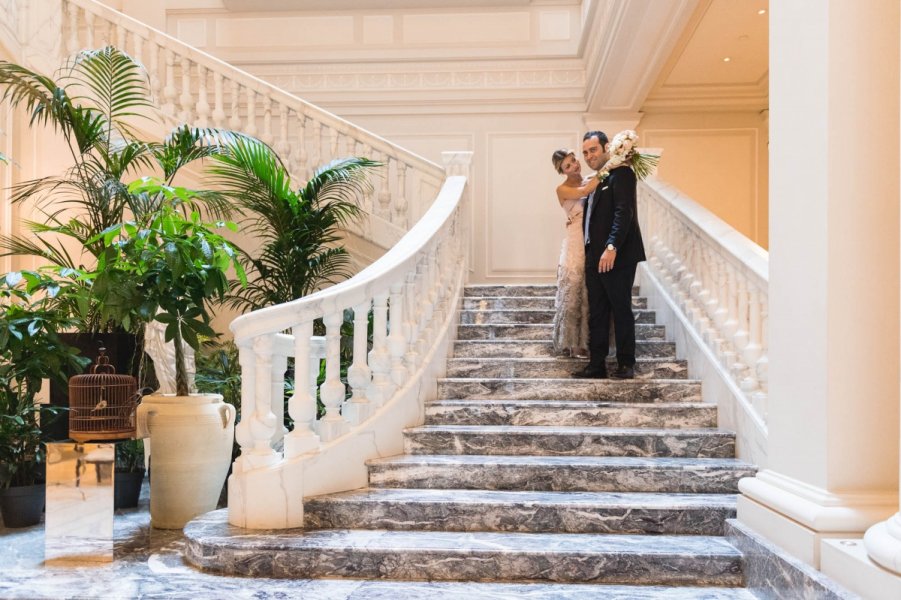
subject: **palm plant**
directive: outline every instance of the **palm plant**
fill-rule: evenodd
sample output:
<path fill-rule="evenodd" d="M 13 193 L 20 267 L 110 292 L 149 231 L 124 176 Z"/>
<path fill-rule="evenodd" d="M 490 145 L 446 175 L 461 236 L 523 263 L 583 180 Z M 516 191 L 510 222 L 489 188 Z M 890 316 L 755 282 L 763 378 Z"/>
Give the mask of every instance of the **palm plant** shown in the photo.
<path fill-rule="evenodd" d="M 132 121 L 141 118 L 152 118 L 156 113 L 151 97 L 146 72 L 136 60 L 111 45 L 97 50 L 84 50 L 68 61 L 56 80 L 15 64 L 0 60 L 0 99 L 13 107 L 23 107 L 30 113 L 30 125 L 50 126 L 61 135 L 71 156 L 72 166 L 63 173 L 22 182 L 12 188 L 12 202 L 34 200 L 45 217 L 43 222 L 25 222 L 33 237 L 0 236 L 0 249 L 7 255 L 34 255 L 65 269 L 90 269 L 103 249 L 99 233 L 123 221 L 129 213 L 139 221 L 157 209 L 165 199 L 161 190 L 153 194 L 130 188 L 128 180 L 153 175 L 159 183 L 158 191 L 171 186 L 178 172 L 188 164 L 219 152 L 241 135 L 223 130 L 193 128 L 183 125 L 177 127 L 161 142 L 143 141 L 136 136 Z M 228 215 L 230 204 L 215 192 L 191 193 L 186 210 L 194 210 L 201 206 L 215 218 Z M 83 253 L 73 257 L 64 239 L 74 240 Z M 96 322 L 96 313 L 87 315 L 89 329 L 100 330 L 104 324 Z"/>
<path fill-rule="evenodd" d="M 370 190 L 367 173 L 381 164 L 365 158 L 354 157 L 336 160 L 320 168 L 303 187 L 295 191 L 286 167 L 269 147 L 258 140 L 238 139 L 228 146 L 228 151 L 215 155 L 209 171 L 213 174 L 215 187 L 235 203 L 254 214 L 248 218 L 248 227 L 261 243 L 257 256 L 247 256 L 248 285 L 242 288 L 233 287 L 227 303 L 244 311 L 290 301 L 309 294 L 325 284 L 350 275 L 350 259 L 346 249 L 339 245 L 341 228 L 361 214 L 355 199 Z"/>

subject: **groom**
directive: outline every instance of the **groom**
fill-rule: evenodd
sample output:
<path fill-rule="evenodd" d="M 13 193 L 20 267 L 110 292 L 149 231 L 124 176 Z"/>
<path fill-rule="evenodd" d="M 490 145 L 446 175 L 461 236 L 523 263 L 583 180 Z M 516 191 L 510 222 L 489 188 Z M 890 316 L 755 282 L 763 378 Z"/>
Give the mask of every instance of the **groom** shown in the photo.
<path fill-rule="evenodd" d="M 589 339 L 590 361 L 586 368 L 574 375 L 581 378 L 608 378 L 605 359 L 609 350 L 610 316 L 613 315 L 618 367 L 609 376 L 613 378 L 628 379 L 634 378 L 635 350 L 635 323 L 631 299 L 637 264 L 646 258 L 637 218 L 636 197 L 636 176 L 631 167 L 626 164 L 611 170 L 606 178 L 587 199 L 583 217 L 583 230 L 585 245 L 585 276 L 589 306 Z M 590 168 L 597 171 L 609 160 L 607 135 L 599 131 L 590 131 L 583 136 L 583 157 Z"/>

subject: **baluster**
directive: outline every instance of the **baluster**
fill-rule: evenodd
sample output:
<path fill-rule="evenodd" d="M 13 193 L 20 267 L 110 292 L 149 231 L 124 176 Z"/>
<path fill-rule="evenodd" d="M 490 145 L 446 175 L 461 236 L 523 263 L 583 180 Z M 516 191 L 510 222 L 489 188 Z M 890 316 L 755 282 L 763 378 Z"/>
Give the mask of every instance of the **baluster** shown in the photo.
<path fill-rule="evenodd" d="M 310 147 L 311 153 L 309 159 L 310 160 L 309 177 L 311 177 L 313 172 L 323 161 L 321 151 L 321 126 L 320 122 L 314 119 L 311 119 L 311 138 Z"/>
<path fill-rule="evenodd" d="M 727 310 L 726 319 L 721 327 L 721 336 L 725 342 L 731 345 L 732 339 L 736 332 L 738 327 L 737 312 L 737 301 L 738 297 L 736 281 L 736 275 L 734 269 L 731 265 L 726 265 L 726 277 L 724 295 Z"/>
<path fill-rule="evenodd" d="M 308 383 L 309 392 L 311 396 L 316 397 L 318 388 L 318 381 L 322 364 L 326 357 L 326 340 L 325 336 L 312 336 L 310 346 L 309 369 L 310 377 Z"/>
<path fill-rule="evenodd" d="M 338 157 L 337 151 L 338 137 L 339 134 L 336 128 L 330 126 L 328 129 L 329 159 L 329 160 L 333 160 Z"/>
<path fill-rule="evenodd" d="M 404 283 L 402 279 L 392 284 L 390 290 L 390 308 L 388 345 L 391 358 L 391 377 L 394 384 L 398 387 L 403 385 L 407 372 L 402 360 L 406 351 L 406 337 L 404 331 L 404 308 L 403 295 Z"/>
<path fill-rule="evenodd" d="M 416 295 L 417 277 L 417 267 L 413 266 L 406 276 L 403 290 L 405 311 L 404 318 L 404 335 L 407 344 L 407 348 L 403 358 L 407 372 L 411 373 L 415 371 L 418 365 L 419 356 L 418 347 L 418 318 L 417 311 L 420 304 Z"/>
<path fill-rule="evenodd" d="M 390 190 L 391 172 L 391 160 L 385 155 L 382 161 L 385 166 L 385 177 L 380 179 L 380 187 L 378 195 L 379 210 L 378 214 L 385 217 L 390 221 L 390 212 L 391 194 Z"/>
<path fill-rule="evenodd" d="M 291 166 L 289 154 L 290 148 L 288 137 L 288 120 L 289 110 L 286 104 L 278 102 L 279 112 L 279 138 L 275 146 L 275 150 L 278 155 L 288 162 L 289 166 L 289 173 L 291 170 Z"/>
<path fill-rule="evenodd" d="M 749 306 L 749 342 L 742 351 L 742 355 L 744 363 L 749 366 L 745 378 L 741 383 L 741 389 L 747 392 L 753 391 L 757 389 L 758 385 L 755 366 L 762 353 L 760 323 L 760 293 L 755 285 L 750 291 Z"/>
<path fill-rule="evenodd" d="M 255 371 L 255 357 L 251 343 L 246 341 L 238 341 L 237 345 L 239 355 L 238 359 L 241 370 L 241 415 L 251 415 L 254 409 Z M 246 458 L 254 451 L 254 441 L 251 429 L 251 418 L 239 420 L 235 428 L 235 437 L 241 449 L 241 454 L 235 465 L 240 465 L 244 463 Z"/>
<path fill-rule="evenodd" d="M 349 156 L 347 140 L 346 136 L 342 134 L 338 134 L 338 142 L 337 147 L 336 156 L 340 158 L 344 158 Z"/>
<path fill-rule="evenodd" d="M 78 37 L 78 15 L 79 7 L 73 3 L 69 2 L 66 7 L 68 26 L 66 49 L 68 55 L 74 55 L 80 48 Z"/>
<path fill-rule="evenodd" d="M 263 123 L 262 140 L 267 144 L 271 146 L 273 142 L 272 123 L 271 98 L 267 95 L 262 95 Z"/>
<path fill-rule="evenodd" d="M 270 443 L 276 432 L 276 418 L 272 411 L 272 381 L 274 338 L 273 333 L 256 337 L 253 342 L 253 351 L 255 355 L 255 382 L 254 391 L 255 395 L 254 410 L 250 415 L 251 421 L 251 430 L 255 455 L 266 456 L 275 453 Z"/>
<path fill-rule="evenodd" d="M 318 423 L 318 433 L 323 442 L 331 441 L 344 433 L 347 429 L 347 423 L 340 413 L 340 407 L 345 398 L 345 386 L 340 379 L 340 330 L 343 320 L 341 310 L 335 310 L 325 315 L 324 320 L 326 328 L 326 378 L 320 389 L 320 396 L 325 407 L 326 413 Z"/>
<path fill-rule="evenodd" d="M 406 195 L 406 171 L 407 167 L 405 163 L 398 161 L 396 162 L 397 182 L 397 195 L 394 202 L 395 217 L 392 222 L 401 227 L 406 227 L 408 223 L 407 216 L 408 205 Z"/>
<path fill-rule="evenodd" d="M 275 446 L 282 441 L 286 432 L 284 425 L 284 404 L 285 382 L 285 373 L 287 369 L 288 361 L 288 357 L 282 355 L 274 354 L 272 360 L 272 366 L 270 374 L 271 396 L 271 404 L 270 409 L 274 417 L 274 422 L 273 435 L 271 439 L 271 444 Z"/>
<path fill-rule="evenodd" d="M 147 51 L 149 55 L 148 67 L 149 81 L 151 95 L 156 104 L 162 104 L 162 96 L 159 60 L 159 46 L 151 39 L 147 39 Z"/>
<path fill-rule="evenodd" d="M 258 131 L 256 123 L 256 92 L 249 88 L 245 88 L 247 105 L 246 110 L 247 112 L 244 133 L 250 136 L 256 136 Z"/>
<path fill-rule="evenodd" d="M 204 65 L 197 64 L 198 88 L 198 98 L 195 109 L 197 116 L 196 123 L 198 127 L 207 128 L 209 125 L 210 106 L 208 100 L 208 86 L 207 69 Z"/>
<path fill-rule="evenodd" d="M 311 377 L 310 359 L 311 351 L 311 339 L 313 332 L 313 324 L 312 319 L 301 323 L 293 328 L 295 348 L 295 382 L 293 394 L 289 401 L 289 414 L 294 422 L 294 428 L 285 436 L 284 445 L 286 459 L 295 457 L 307 453 L 318 451 L 320 444 L 320 439 L 314 430 L 317 409 L 315 397 L 307 384 Z"/>
<path fill-rule="evenodd" d="M 240 87 L 237 80 L 233 79 L 229 81 L 230 93 L 230 109 L 229 128 L 235 131 L 239 131 L 242 123 L 240 112 Z"/>
<path fill-rule="evenodd" d="M 367 363 L 368 325 L 368 318 L 371 302 L 368 300 L 354 307 L 353 362 L 348 369 L 347 378 L 352 390 L 352 398 L 344 403 L 342 413 L 351 425 L 356 425 L 369 418 L 372 410 L 372 405 L 366 395 L 367 390 L 372 384 L 372 372 Z"/>
<path fill-rule="evenodd" d="M 369 364 L 372 371 L 372 382 L 367 391 L 367 396 L 376 408 L 388 400 L 394 392 L 394 386 L 390 378 L 391 366 L 391 358 L 388 348 L 387 323 L 388 309 L 388 294 L 384 292 L 374 295 L 373 304 L 373 347 L 369 354 Z"/>
<path fill-rule="evenodd" d="M 85 46 L 86 48 L 91 49 L 95 48 L 94 31 L 95 33 L 95 15 L 91 12 L 86 10 L 84 13 L 86 27 L 85 28 L 86 33 Z"/>
<path fill-rule="evenodd" d="M 224 88 L 223 75 L 217 71 L 213 71 L 214 95 L 214 108 L 212 114 L 213 126 L 220 129 L 225 127 L 225 119 L 226 115 L 224 109 Z"/>
<path fill-rule="evenodd" d="M 185 55 L 181 59 L 180 63 L 181 69 L 182 88 L 180 98 L 181 111 L 179 114 L 179 120 L 183 123 L 188 124 L 192 124 L 192 110 L 193 99 L 191 91 L 191 78 L 190 67 L 191 63 L 189 58 Z"/>
<path fill-rule="evenodd" d="M 162 108 L 164 114 L 171 117 L 175 117 L 175 100 L 177 96 L 177 91 L 175 84 L 174 62 L 175 58 L 173 51 L 170 49 L 165 49 L 165 56 L 166 71 L 165 78 L 166 83 L 163 92 L 165 101 Z"/>
<path fill-rule="evenodd" d="M 123 52 L 127 52 L 127 32 L 125 28 L 118 24 L 114 25 L 111 22 L 110 27 L 115 27 L 116 37 L 116 47 Z"/>
<path fill-rule="evenodd" d="M 750 339 L 748 313 L 748 296 L 747 281 L 744 277 L 737 280 L 737 329 L 732 338 L 733 345 L 737 353 L 741 355 L 744 349 L 748 344 Z"/>
<path fill-rule="evenodd" d="M 307 179 L 306 174 L 306 153 L 304 139 L 305 132 L 304 125 L 305 118 L 301 112 L 292 110 L 289 114 L 294 114 L 297 125 L 297 132 L 289 143 L 290 149 L 289 163 L 292 167 L 291 174 L 296 178 Z"/>
<path fill-rule="evenodd" d="M 133 44 L 133 55 L 136 60 L 143 65 L 147 63 L 146 62 L 144 57 L 143 38 L 139 35 L 133 32 L 132 36 Z"/>

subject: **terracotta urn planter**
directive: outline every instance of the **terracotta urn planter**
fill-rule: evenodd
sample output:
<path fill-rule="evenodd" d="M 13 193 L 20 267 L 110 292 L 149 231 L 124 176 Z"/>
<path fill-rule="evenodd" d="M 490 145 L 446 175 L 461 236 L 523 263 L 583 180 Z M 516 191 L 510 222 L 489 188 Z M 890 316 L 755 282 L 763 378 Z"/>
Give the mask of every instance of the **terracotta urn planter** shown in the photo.
<path fill-rule="evenodd" d="M 152 527 L 164 529 L 180 529 L 192 518 L 215 509 L 230 463 L 234 435 L 235 409 L 217 394 L 194 394 L 187 396 L 163 395 L 144 396 L 137 410 L 137 437 L 150 439 L 150 510 Z"/>

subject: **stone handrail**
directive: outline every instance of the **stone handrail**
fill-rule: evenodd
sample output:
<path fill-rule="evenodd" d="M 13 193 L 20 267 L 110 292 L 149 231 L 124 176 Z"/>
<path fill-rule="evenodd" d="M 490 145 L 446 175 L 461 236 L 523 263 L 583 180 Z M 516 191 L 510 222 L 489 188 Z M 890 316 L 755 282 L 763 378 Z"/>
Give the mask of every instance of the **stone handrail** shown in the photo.
<path fill-rule="evenodd" d="M 406 235 L 380 259 L 349 280 L 298 300 L 259 310 L 236 319 L 231 326 L 239 352 L 242 375 L 241 421 L 235 431 L 241 450 L 229 482 L 229 522 L 249 528 L 282 528 L 303 526 L 303 497 L 363 487 L 367 484 L 365 460 L 403 452 L 402 428 L 421 422 L 424 401 L 436 397 L 436 379 L 443 371 L 467 267 L 468 232 L 465 214 L 470 153 L 444 153 L 449 175 L 432 207 Z M 340 337 L 346 309 L 353 310 L 353 361 L 346 374 L 352 395 L 346 399 L 346 387 L 340 378 Z M 324 342 L 325 380 L 318 389 L 326 413 L 318 418 L 315 386 L 300 384 L 316 380 L 320 356 L 312 329 L 316 319 L 322 319 L 326 330 Z M 285 373 L 293 356 L 296 387 L 287 407 L 294 429 L 282 435 L 282 402 Z M 372 315 L 372 346 L 368 347 L 370 311 Z"/>
<path fill-rule="evenodd" d="M 352 155 L 368 157 L 385 165 L 371 192 L 360 202 L 365 216 L 347 230 L 386 249 L 391 246 L 428 210 L 444 180 L 444 168 L 326 111 L 145 24 L 93 0 L 60 0 L 36 2 L 0 0 L 0 16 L 9 17 L 0 29 L 0 35 L 16 43 L 24 60 L 33 55 L 52 53 L 51 69 L 82 48 L 95 48 L 111 44 L 136 57 L 147 69 L 151 93 L 169 127 L 182 122 L 201 127 L 231 128 L 258 137 L 276 150 L 296 180 L 307 180 L 317 167 L 335 159 Z"/>
<path fill-rule="evenodd" d="M 652 179 L 639 184 L 639 218 L 647 244 L 650 270 L 679 308 L 687 321 L 743 395 L 755 418 L 766 429 L 768 351 L 767 340 L 768 284 L 768 253 L 708 210 L 665 183 Z"/>

